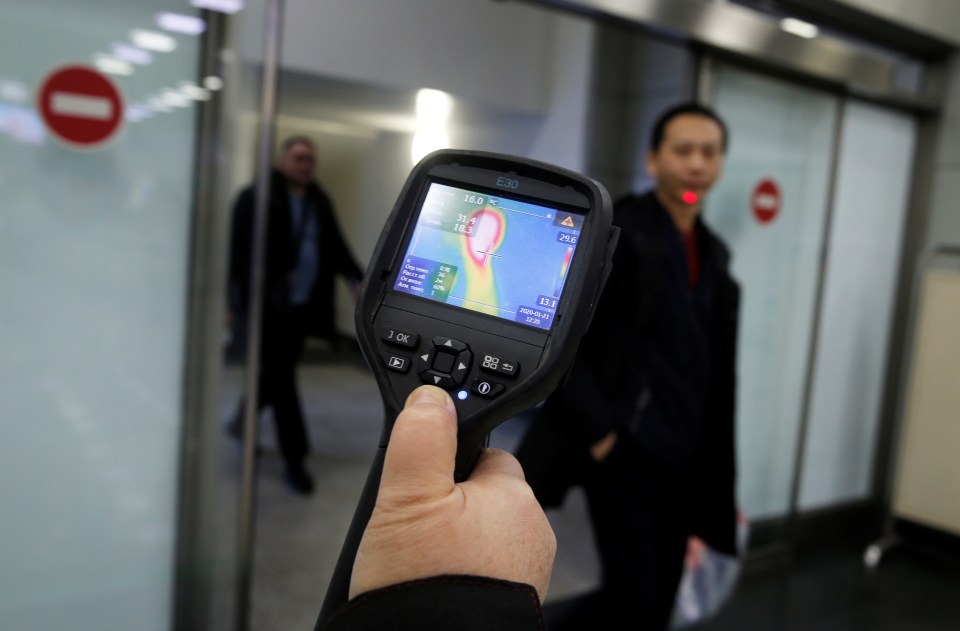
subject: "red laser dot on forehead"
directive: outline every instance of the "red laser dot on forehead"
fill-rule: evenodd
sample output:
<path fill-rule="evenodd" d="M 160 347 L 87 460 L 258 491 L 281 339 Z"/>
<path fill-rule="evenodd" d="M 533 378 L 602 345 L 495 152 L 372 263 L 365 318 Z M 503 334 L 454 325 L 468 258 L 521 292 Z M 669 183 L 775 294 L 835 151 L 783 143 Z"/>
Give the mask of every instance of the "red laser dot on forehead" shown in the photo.
<path fill-rule="evenodd" d="M 698 198 L 697 194 L 691 191 L 687 191 L 682 194 L 682 201 L 688 204 L 694 204 Z"/>

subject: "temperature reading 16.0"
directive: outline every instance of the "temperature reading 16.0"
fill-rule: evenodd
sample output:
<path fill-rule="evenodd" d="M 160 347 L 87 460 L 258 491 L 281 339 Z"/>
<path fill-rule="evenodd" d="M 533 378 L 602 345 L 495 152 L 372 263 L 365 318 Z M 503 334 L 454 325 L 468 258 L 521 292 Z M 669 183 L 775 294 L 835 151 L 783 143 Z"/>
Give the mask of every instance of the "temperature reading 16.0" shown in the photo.
<path fill-rule="evenodd" d="M 481 205 L 485 203 L 485 200 L 483 196 L 476 195 L 472 194 L 465 194 L 463 201 L 467 203 Z"/>

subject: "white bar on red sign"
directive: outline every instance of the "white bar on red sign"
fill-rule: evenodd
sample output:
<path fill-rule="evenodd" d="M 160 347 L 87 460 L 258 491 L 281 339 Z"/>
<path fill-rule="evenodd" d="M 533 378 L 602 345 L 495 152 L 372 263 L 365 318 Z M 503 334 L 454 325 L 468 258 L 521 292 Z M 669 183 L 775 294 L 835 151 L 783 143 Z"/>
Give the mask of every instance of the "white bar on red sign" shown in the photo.
<path fill-rule="evenodd" d="M 755 205 L 760 208 L 768 208 L 773 209 L 778 206 L 778 199 L 776 195 L 763 194 L 755 196 Z"/>
<path fill-rule="evenodd" d="M 101 120 L 111 120 L 113 113 L 113 104 L 109 99 L 73 93 L 55 92 L 51 95 L 51 112 L 61 115 Z"/>

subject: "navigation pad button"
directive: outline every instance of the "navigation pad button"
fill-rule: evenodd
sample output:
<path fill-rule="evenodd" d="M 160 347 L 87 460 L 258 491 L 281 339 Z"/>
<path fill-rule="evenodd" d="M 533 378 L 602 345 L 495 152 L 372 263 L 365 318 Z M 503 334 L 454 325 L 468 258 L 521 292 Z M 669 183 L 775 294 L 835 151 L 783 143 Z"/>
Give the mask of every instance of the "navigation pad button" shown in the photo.
<path fill-rule="evenodd" d="M 433 360 L 432 367 L 436 371 L 447 374 L 451 373 L 457 358 L 454 354 L 449 353 L 438 350 Z"/>
<path fill-rule="evenodd" d="M 422 373 L 431 368 L 436 351 L 432 347 L 417 356 L 417 372 Z"/>
<path fill-rule="evenodd" d="M 450 375 L 445 374 L 432 370 L 428 370 L 420 374 L 421 381 L 426 384 L 433 385 L 449 390 L 455 388 L 456 384 Z"/>
<path fill-rule="evenodd" d="M 452 377 L 458 385 L 463 383 L 463 382 L 466 377 L 472 362 L 472 354 L 469 350 L 465 350 L 458 355 L 450 372 Z"/>
<path fill-rule="evenodd" d="M 441 336 L 433 337 L 433 345 L 438 348 L 444 348 L 455 354 L 468 349 L 466 343 L 450 338 Z"/>

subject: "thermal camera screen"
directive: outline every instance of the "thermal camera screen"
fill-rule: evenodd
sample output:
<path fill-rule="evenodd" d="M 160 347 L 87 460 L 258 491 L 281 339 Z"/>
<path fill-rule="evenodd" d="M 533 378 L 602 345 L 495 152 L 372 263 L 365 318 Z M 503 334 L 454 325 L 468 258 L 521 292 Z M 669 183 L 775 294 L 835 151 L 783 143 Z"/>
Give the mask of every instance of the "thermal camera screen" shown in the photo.
<path fill-rule="evenodd" d="M 415 228 L 393 286 L 394 290 L 547 330 L 551 328 L 583 225 L 583 215 L 515 199 L 432 182 L 421 206 Z"/>

